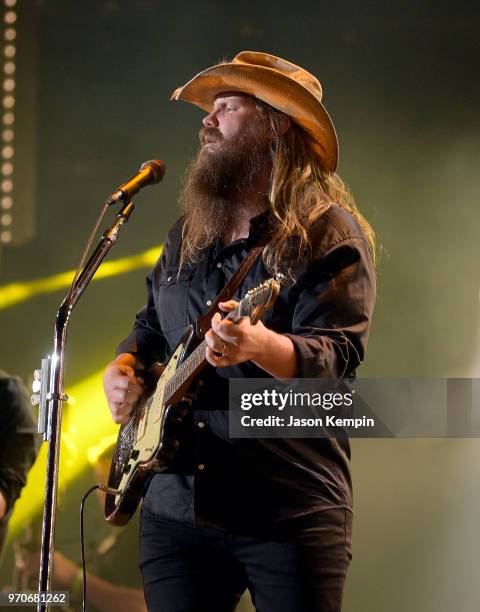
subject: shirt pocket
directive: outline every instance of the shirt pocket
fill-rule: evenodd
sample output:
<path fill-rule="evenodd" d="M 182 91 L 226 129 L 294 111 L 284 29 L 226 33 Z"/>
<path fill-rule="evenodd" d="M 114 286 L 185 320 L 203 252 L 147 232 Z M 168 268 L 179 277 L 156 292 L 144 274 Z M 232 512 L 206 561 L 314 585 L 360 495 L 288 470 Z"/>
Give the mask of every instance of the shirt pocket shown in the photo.
<path fill-rule="evenodd" d="M 173 330 L 182 329 L 186 327 L 187 323 L 187 307 L 189 290 L 194 270 L 187 268 L 178 272 L 178 268 L 168 268 L 159 272 L 155 278 L 156 284 L 156 308 L 162 331 L 167 333 Z"/>

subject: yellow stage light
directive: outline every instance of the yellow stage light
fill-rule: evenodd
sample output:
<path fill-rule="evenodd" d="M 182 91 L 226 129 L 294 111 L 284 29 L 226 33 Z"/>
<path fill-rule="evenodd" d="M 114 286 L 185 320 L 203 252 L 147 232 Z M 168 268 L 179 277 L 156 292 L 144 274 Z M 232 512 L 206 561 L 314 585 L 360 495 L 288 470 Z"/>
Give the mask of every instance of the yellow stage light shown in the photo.
<path fill-rule="evenodd" d="M 74 405 L 64 404 L 63 411 L 59 476 L 59 493 L 86 468 L 93 459 L 93 463 L 106 447 L 106 443 L 110 443 L 116 440 L 119 427 L 113 422 L 104 397 L 102 385 L 103 370 L 94 374 L 83 381 L 66 390 L 68 395 L 75 397 Z M 47 449 L 47 443 L 43 442 L 37 461 L 28 475 L 26 487 L 22 491 L 20 499 L 16 503 L 9 525 L 9 538 L 14 537 L 33 516 L 42 512 L 45 492 L 45 484 Z"/>
<path fill-rule="evenodd" d="M 49 293 L 68 288 L 73 280 L 74 274 L 74 270 L 54 275 L 41 279 L 19 283 L 10 283 L 0 287 L 0 310 L 8 308 L 42 294 Z M 133 256 L 104 262 L 97 272 L 93 279 L 94 281 L 126 273 L 139 268 L 148 267 L 152 267 L 159 257 L 163 248 L 163 244 L 159 247 L 155 247 Z"/>

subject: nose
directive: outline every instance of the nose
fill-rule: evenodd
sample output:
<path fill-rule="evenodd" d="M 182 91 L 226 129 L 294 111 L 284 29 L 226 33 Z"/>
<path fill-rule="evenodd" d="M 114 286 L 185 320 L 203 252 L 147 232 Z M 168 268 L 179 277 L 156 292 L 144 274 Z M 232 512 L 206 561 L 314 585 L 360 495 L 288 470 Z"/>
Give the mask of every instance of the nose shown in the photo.
<path fill-rule="evenodd" d="M 203 118 L 202 123 L 204 127 L 218 127 L 217 111 L 213 110 L 213 111 Z"/>

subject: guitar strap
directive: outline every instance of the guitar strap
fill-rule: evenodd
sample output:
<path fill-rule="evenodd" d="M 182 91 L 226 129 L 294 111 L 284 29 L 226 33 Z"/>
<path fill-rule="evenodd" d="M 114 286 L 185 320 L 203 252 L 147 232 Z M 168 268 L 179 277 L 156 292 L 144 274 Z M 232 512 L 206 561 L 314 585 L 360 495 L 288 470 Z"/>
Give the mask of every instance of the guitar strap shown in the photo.
<path fill-rule="evenodd" d="M 199 339 L 203 338 L 205 334 L 211 327 L 210 323 L 213 316 L 219 309 L 218 306 L 219 302 L 224 302 L 230 300 L 252 266 L 264 249 L 264 245 L 253 247 L 253 248 L 236 271 L 232 277 L 219 294 L 206 314 L 202 315 L 197 319 L 196 326 L 196 332 Z"/>

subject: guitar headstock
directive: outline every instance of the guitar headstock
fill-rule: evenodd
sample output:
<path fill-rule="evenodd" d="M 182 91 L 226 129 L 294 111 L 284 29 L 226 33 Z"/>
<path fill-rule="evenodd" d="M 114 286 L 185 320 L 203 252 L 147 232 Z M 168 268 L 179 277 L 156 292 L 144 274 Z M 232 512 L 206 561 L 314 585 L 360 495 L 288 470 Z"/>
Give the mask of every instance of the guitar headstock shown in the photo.
<path fill-rule="evenodd" d="M 280 278 L 270 278 L 258 286 L 253 289 L 249 290 L 238 306 L 239 313 L 239 317 L 250 315 L 251 323 L 255 324 L 266 310 L 272 307 L 275 302 L 280 290 Z"/>

